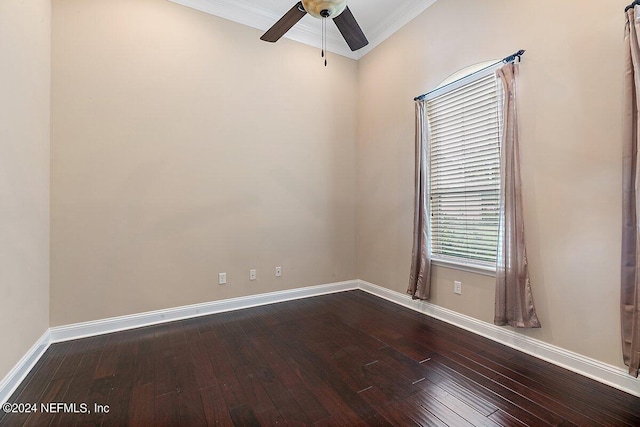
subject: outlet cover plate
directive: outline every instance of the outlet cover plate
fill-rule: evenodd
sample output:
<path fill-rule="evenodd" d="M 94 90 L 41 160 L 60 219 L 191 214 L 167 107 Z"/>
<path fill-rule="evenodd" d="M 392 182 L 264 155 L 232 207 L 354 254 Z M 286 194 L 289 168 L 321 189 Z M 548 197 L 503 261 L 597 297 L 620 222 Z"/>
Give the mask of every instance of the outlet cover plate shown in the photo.
<path fill-rule="evenodd" d="M 454 281 L 454 293 L 460 295 L 462 294 L 462 289 L 461 287 L 462 285 L 460 281 Z"/>

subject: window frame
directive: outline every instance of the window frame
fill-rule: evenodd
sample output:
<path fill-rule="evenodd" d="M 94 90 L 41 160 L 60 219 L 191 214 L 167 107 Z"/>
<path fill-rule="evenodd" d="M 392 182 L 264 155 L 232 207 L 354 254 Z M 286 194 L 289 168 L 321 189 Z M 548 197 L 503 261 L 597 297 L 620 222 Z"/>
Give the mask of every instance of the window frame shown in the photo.
<path fill-rule="evenodd" d="M 437 88 L 425 95 L 424 100 L 427 104 L 430 100 L 434 99 L 492 75 L 496 76 L 496 71 L 503 65 L 502 61 L 493 61 L 478 64 L 464 69 L 455 73 L 438 86 Z M 433 247 L 430 248 L 432 264 L 449 268 L 490 276 L 495 276 L 496 270 L 496 266 L 476 261 L 472 259 L 455 258 L 441 255 L 433 252 Z M 498 103 L 498 114 L 502 112 L 503 95 L 499 80 L 496 83 L 496 92 Z M 430 138 L 427 148 L 429 151 L 427 158 L 429 162 L 429 194 L 431 194 L 431 142 Z M 499 137 L 501 140 L 502 128 L 502 118 L 498 117 Z M 425 112 L 427 122 L 430 120 L 427 112 Z M 502 178 L 502 170 L 500 170 L 500 175 Z M 500 163 L 500 154 L 498 154 Z"/>

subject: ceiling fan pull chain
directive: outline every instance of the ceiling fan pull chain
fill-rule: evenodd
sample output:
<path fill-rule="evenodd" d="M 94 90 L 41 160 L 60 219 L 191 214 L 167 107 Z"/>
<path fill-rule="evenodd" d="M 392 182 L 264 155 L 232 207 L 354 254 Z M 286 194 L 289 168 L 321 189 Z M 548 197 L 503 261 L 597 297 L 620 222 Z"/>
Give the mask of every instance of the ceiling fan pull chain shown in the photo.
<path fill-rule="evenodd" d="M 326 38 L 327 40 L 326 26 L 326 22 L 327 18 L 325 16 L 322 20 L 322 39 L 323 37 L 322 44 L 323 48 L 322 49 L 322 56 L 324 59 L 324 65 L 326 68 L 327 64 L 327 60 L 328 52 L 326 48 L 327 48 L 327 43 Z"/>
<path fill-rule="evenodd" d="M 325 56 L 325 47 L 324 43 L 325 37 L 324 30 L 325 32 L 325 21 L 323 17 L 321 27 L 321 38 L 322 36 L 321 43 L 321 55 L 323 59 Z"/>

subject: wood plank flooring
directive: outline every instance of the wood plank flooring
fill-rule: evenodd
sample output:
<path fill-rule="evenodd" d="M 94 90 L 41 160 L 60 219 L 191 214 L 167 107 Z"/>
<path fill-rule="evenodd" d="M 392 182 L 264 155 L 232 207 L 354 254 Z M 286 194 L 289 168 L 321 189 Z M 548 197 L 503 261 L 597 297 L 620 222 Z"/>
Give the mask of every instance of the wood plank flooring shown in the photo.
<path fill-rule="evenodd" d="M 228 426 L 366 426 L 525 426 L 640 426 L 640 399 L 457 328 L 359 291 L 352 291 L 199 318 L 52 345 L 8 402 L 18 403 L 64 403 L 87 404 L 91 414 L 70 413 L 72 407 L 60 408 L 58 413 L 5 414 L 0 410 L 0 426 Z M 108 413 L 94 412 L 94 403 L 110 408 Z"/>

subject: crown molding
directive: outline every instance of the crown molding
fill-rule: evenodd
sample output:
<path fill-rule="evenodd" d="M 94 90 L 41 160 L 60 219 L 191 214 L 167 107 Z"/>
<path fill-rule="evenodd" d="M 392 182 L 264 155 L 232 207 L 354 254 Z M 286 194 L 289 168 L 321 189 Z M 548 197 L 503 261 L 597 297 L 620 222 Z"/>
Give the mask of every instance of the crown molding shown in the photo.
<path fill-rule="evenodd" d="M 226 0 L 168 0 L 188 7 L 264 31 L 271 27 L 281 16 L 263 8 L 247 4 L 240 1 L 234 2 Z M 306 22 L 306 16 L 283 37 L 321 49 L 321 27 L 315 17 L 312 21 Z M 327 33 L 327 51 L 354 59 L 358 59 L 354 52 L 350 50 L 337 30 L 330 28 Z M 318 23 L 315 27 L 311 23 Z"/>
<path fill-rule="evenodd" d="M 372 29 L 366 29 L 365 33 L 370 42 L 368 46 L 355 52 L 350 51 L 338 30 L 333 26 L 327 28 L 327 48 L 329 52 L 357 60 L 361 58 L 429 7 L 438 0 L 406 0 L 389 15 Z M 168 0 L 175 3 L 258 29 L 264 31 L 271 27 L 281 16 L 264 8 L 238 1 L 222 0 Z M 321 27 L 315 19 L 309 20 L 305 17 L 283 37 L 321 49 Z"/>
<path fill-rule="evenodd" d="M 368 36 L 370 44 L 356 52 L 358 54 L 356 59 L 360 59 L 419 15 L 436 2 L 438 0 L 413 0 L 407 1 L 396 9 L 394 13 L 389 15 L 372 29 L 368 30 Z"/>

